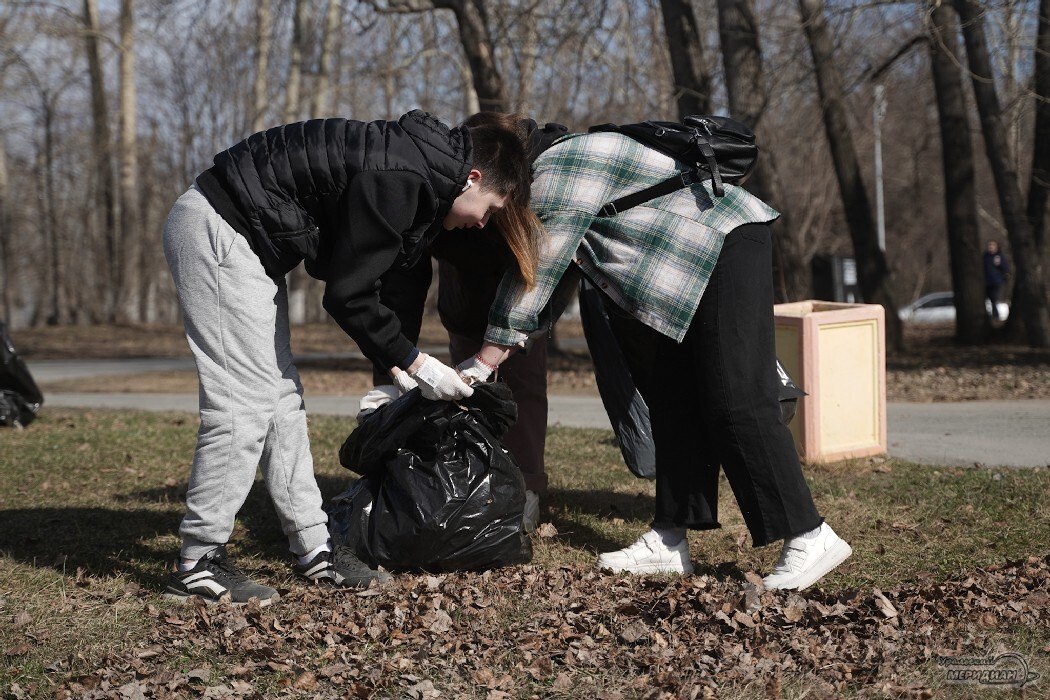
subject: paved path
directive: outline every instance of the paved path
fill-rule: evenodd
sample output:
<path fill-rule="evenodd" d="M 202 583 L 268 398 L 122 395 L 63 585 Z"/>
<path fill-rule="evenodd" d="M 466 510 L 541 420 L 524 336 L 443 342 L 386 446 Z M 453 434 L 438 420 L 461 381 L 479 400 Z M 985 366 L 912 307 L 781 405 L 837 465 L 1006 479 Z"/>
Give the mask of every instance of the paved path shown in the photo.
<path fill-rule="evenodd" d="M 891 403 L 888 408 L 889 455 L 916 462 L 949 465 L 984 465 L 1023 467 L 1050 466 L 1050 400 L 1020 400 L 948 403 Z M 40 383 L 91 376 L 109 376 L 142 372 L 193 369 L 192 358 L 145 358 L 125 360 L 47 360 L 30 362 L 30 370 Z M 197 396 L 193 394 L 122 393 L 118 394 L 82 393 L 49 394 L 45 395 L 47 407 L 75 407 L 197 412 Z M 549 423 L 553 425 L 610 429 L 610 424 L 598 397 L 555 395 L 550 397 Z M 359 397 L 307 396 L 307 408 L 316 415 L 356 415 Z M 298 359 L 361 358 L 358 352 L 336 355 L 304 355 Z M 427 352 L 440 352 L 442 348 L 427 348 Z"/>

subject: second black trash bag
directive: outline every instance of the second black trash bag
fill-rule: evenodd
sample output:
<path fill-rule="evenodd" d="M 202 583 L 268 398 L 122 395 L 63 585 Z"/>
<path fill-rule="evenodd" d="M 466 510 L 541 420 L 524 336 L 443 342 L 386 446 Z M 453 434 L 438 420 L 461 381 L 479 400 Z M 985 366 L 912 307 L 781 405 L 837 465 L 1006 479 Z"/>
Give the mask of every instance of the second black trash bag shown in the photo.
<path fill-rule="evenodd" d="M 530 562 L 531 545 L 521 526 L 526 491 L 519 467 L 498 440 L 515 421 L 517 410 L 510 391 L 503 383 L 477 385 L 472 397 L 456 402 L 427 401 L 416 390 L 366 416 L 340 449 L 341 465 L 365 475 L 333 500 L 329 523 L 335 545 L 350 547 L 363 561 L 393 570 L 451 571 L 485 569 Z"/>

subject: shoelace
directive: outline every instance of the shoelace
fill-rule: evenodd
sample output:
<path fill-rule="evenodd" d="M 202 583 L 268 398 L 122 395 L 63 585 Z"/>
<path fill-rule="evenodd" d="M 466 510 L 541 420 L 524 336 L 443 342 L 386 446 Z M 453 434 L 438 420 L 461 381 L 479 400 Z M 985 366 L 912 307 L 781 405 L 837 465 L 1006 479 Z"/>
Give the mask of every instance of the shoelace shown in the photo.
<path fill-rule="evenodd" d="M 250 580 L 248 576 L 241 571 L 225 556 L 220 554 L 210 560 L 208 566 L 213 566 L 228 577 L 231 583 L 241 583 Z"/>

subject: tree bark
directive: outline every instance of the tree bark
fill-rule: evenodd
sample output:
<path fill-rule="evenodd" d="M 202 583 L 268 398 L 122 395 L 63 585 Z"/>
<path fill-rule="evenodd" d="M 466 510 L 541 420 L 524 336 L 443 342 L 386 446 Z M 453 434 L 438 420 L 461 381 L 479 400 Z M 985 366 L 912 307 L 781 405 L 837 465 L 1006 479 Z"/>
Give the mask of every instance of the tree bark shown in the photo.
<path fill-rule="evenodd" d="M 664 26 L 670 55 L 676 100 L 680 119 L 692 114 L 710 114 L 712 83 L 699 34 L 695 15 L 690 0 L 660 0 Z"/>
<path fill-rule="evenodd" d="M 954 5 L 962 21 L 963 33 L 975 97 L 981 121 L 986 153 L 990 163 L 1002 213 L 1012 251 L 1016 273 L 1017 300 L 1010 316 L 1019 315 L 1024 326 L 1026 339 L 1031 347 L 1047 347 L 1050 343 L 1050 312 L 1047 305 L 1047 295 L 1041 251 L 1036 245 L 1033 231 L 1025 210 L 1008 142 L 1007 129 L 999 103 L 984 28 L 982 7 L 971 0 L 954 0 Z"/>
<path fill-rule="evenodd" d="M 507 111 L 509 107 L 503 78 L 496 64 L 495 58 L 494 45 L 489 28 L 487 13 L 483 0 L 449 0 L 441 3 L 436 2 L 434 6 L 451 8 L 455 15 L 462 45 L 470 67 L 476 94 L 481 111 Z"/>
<path fill-rule="evenodd" d="M 41 94 L 43 111 L 44 144 L 43 153 L 44 217 L 41 223 L 46 227 L 45 238 L 47 243 L 49 270 L 49 312 L 44 323 L 50 326 L 59 325 L 62 320 L 60 301 L 62 297 L 62 274 L 58 235 L 58 226 L 55 196 L 54 137 L 54 108 L 49 93 L 45 90 Z"/>
<path fill-rule="evenodd" d="M 1050 254 L 1045 233 L 1047 203 L 1050 198 L 1050 0 L 1041 0 L 1039 7 L 1038 28 L 1034 60 L 1035 65 L 1034 86 L 1036 105 L 1035 128 L 1031 176 L 1026 211 L 1031 224 L 1036 246 L 1040 249 L 1045 264 Z"/>
<path fill-rule="evenodd" d="M 318 65 L 318 70 L 312 97 L 311 118 L 323 118 L 331 112 L 331 80 L 333 57 L 335 50 L 335 42 L 341 18 L 341 7 L 338 0 L 328 0 L 325 16 L 325 22 Z"/>
<path fill-rule="evenodd" d="M 307 0 L 295 0 L 295 7 L 293 19 L 293 30 L 289 56 L 289 67 L 286 85 L 286 99 L 283 117 L 283 123 L 290 123 L 299 120 L 301 111 L 302 54 L 307 18 Z"/>
<path fill-rule="evenodd" d="M 859 163 L 847 117 L 842 77 L 833 56 L 834 45 L 825 19 L 823 0 L 798 0 L 802 22 L 812 56 L 825 127 L 856 260 L 860 287 L 866 302 L 881 304 L 885 309 L 886 333 L 887 344 L 898 350 L 903 348 L 902 330 L 897 306 L 891 286 L 886 258 L 879 246 L 869 199 L 861 176 Z"/>
<path fill-rule="evenodd" d="M 84 0 L 83 8 L 85 29 L 85 41 L 91 89 L 92 128 L 92 146 L 97 184 L 96 201 L 97 210 L 102 213 L 103 263 L 97 268 L 103 272 L 102 299 L 103 317 L 109 322 L 115 322 L 119 300 L 122 296 L 123 270 L 120 262 L 119 239 L 115 177 L 112 164 L 112 140 L 109 124 L 109 115 L 100 47 L 100 26 L 98 16 L 97 0 Z"/>
<path fill-rule="evenodd" d="M 253 99 L 254 111 L 251 129 L 253 133 L 266 129 L 267 120 L 266 116 L 268 100 L 267 77 L 269 56 L 272 39 L 272 20 L 271 0 L 258 0 L 256 19 L 256 52 L 255 72 L 253 88 Z"/>
<path fill-rule="evenodd" d="M 764 78 L 762 54 L 752 0 L 718 0 L 719 30 L 729 107 L 732 116 L 749 125 L 756 133 L 760 145 L 759 158 L 746 188 L 782 212 L 774 239 L 774 279 L 778 301 L 798 300 L 809 296 L 810 282 L 789 209 L 785 200 L 776 162 L 771 151 L 760 147 L 773 137 L 761 122 L 768 100 Z"/>
<path fill-rule="evenodd" d="M 378 12 L 391 13 L 422 13 L 437 9 L 447 9 L 452 11 L 456 17 L 461 46 L 466 56 L 479 109 L 483 111 L 508 111 L 509 103 L 504 81 L 496 63 L 494 43 L 490 32 L 485 0 L 389 0 L 382 4 L 375 0 L 369 2 Z M 468 96 L 466 101 L 468 105 L 472 103 Z"/>
<path fill-rule="evenodd" d="M 128 286 L 136 290 L 135 298 L 126 300 L 124 312 L 134 317 L 141 313 L 140 300 L 143 282 L 148 283 L 146 271 L 141 268 L 141 251 L 144 245 L 140 222 L 138 183 L 136 88 L 135 77 L 135 63 L 133 34 L 134 28 L 133 0 L 121 0 L 119 25 L 120 39 L 120 172 L 121 238 L 126 252 L 124 259 L 125 279 L 134 282 Z"/>
<path fill-rule="evenodd" d="M 973 153 L 958 42 L 959 27 L 954 10 L 948 4 L 934 3 L 930 12 L 930 43 L 931 64 L 940 126 L 946 219 L 951 273 L 956 313 L 956 339 L 969 345 L 984 340 L 991 328 L 984 304 L 983 266 L 975 194 Z"/>
<path fill-rule="evenodd" d="M 9 194 L 9 182 L 6 155 L 6 146 L 0 139 L 0 310 L 2 310 L 2 320 L 9 324 L 12 320 L 10 248 L 9 244 L 12 225 L 12 219 Z"/>

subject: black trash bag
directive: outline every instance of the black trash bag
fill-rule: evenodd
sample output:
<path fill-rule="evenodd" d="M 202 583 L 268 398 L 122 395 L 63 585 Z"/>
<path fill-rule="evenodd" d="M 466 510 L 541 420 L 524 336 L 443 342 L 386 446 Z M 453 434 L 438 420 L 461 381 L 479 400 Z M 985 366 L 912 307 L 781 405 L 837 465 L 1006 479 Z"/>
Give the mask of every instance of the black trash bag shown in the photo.
<path fill-rule="evenodd" d="M 18 355 L 8 334 L 4 323 L 0 320 L 0 426 L 25 426 L 35 420 L 38 411 L 43 402 L 43 396 L 31 375 L 23 359 Z"/>
<path fill-rule="evenodd" d="M 579 297 L 580 315 L 585 337 L 592 360 L 598 390 L 614 431 L 624 461 L 630 471 L 639 478 L 655 478 L 655 447 L 647 404 L 635 385 L 629 368 L 611 327 L 605 305 L 604 294 L 584 277 L 580 282 Z"/>
<path fill-rule="evenodd" d="M 362 561 L 396 571 L 445 571 L 485 569 L 527 563 L 532 557 L 531 543 L 521 527 L 526 488 L 519 467 L 498 440 L 515 421 L 517 410 L 510 390 L 504 383 L 477 385 L 472 397 L 455 402 L 425 400 L 416 390 L 360 419 L 359 427 L 349 436 L 339 451 L 341 465 L 364 475 L 336 498 L 329 510 L 329 525 L 334 545 L 350 547 Z"/>
<path fill-rule="evenodd" d="M 808 394 L 801 389 L 795 384 L 782 365 L 778 358 L 776 362 L 777 366 L 778 375 L 780 379 L 779 402 L 783 423 L 786 425 L 792 421 L 797 411 L 798 400 Z"/>

